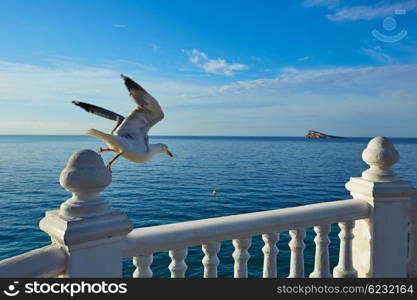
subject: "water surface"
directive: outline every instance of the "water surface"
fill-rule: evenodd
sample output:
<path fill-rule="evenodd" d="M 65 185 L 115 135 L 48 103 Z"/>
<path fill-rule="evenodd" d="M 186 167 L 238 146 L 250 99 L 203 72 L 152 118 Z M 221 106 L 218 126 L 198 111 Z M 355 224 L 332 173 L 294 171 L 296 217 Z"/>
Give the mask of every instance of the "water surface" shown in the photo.
<path fill-rule="evenodd" d="M 126 212 L 136 227 L 158 225 L 221 216 L 303 205 L 313 203 L 351 198 L 343 186 L 351 176 L 359 176 L 367 166 L 361 159 L 361 154 L 370 138 L 355 138 L 331 140 L 310 140 L 294 137 L 160 137 L 151 137 L 151 142 L 162 142 L 167 144 L 176 157 L 170 158 L 161 154 L 145 164 L 136 164 L 120 159 L 113 165 L 113 182 L 102 194 L 111 201 L 113 206 Z M 49 244 L 49 237 L 38 229 L 38 223 L 45 211 L 55 209 L 71 195 L 59 185 L 59 174 L 72 153 L 81 149 L 97 149 L 104 144 L 89 136 L 0 136 L 0 260 Z M 407 138 L 392 139 L 401 156 L 400 161 L 392 168 L 403 178 L 417 184 L 417 173 L 413 167 L 417 165 L 417 139 Z M 219 277 L 233 277 L 232 242 L 223 242 L 220 254 Z M 262 240 L 254 236 L 249 265 L 250 276 L 262 276 Z M 203 255 L 199 247 L 189 248 L 187 277 L 201 277 L 203 272 L 201 261 Z M 287 276 L 289 264 L 288 233 L 282 233 L 279 245 L 280 249 L 278 267 L 280 276 Z M 156 254 L 152 268 L 156 277 L 167 277 L 169 260 L 167 253 Z M 313 230 L 309 229 L 306 239 L 306 276 L 311 272 L 314 258 Z M 336 263 L 338 249 L 337 226 L 332 226 L 330 247 L 332 268 Z M 131 276 L 133 268 L 130 258 L 124 265 L 124 276 Z M 110 161 L 113 153 L 103 153 L 104 161 Z M 211 195 L 214 189 L 218 192 L 216 196 Z"/>

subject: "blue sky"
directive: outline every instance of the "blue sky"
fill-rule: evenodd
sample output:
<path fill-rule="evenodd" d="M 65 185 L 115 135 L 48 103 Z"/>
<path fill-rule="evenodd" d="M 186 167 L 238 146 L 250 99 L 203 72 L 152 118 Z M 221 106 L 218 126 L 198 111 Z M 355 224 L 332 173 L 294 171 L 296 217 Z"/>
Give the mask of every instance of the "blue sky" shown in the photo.
<path fill-rule="evenodd" d="M 136 1 L 42 1 L 2 0 L 0 7 L 0 134 L 82 134 L 89 128 L 109 130 L 114 126 L 111 122 L 83 112 L 71 104 L 71 100 L 80 100 L 102 106 L 126 115 L 133 106 L 119 76 L 122 72 L 140 83 L 159 100 L 165 112 L 165 119 L 153 128 L 151 134 L 168 135 L 233 135 L 300 136 L 310 129 L 343 136 L 417 136 L 417 0 L 381 1 L 308 0 L 302 1 Z"/>

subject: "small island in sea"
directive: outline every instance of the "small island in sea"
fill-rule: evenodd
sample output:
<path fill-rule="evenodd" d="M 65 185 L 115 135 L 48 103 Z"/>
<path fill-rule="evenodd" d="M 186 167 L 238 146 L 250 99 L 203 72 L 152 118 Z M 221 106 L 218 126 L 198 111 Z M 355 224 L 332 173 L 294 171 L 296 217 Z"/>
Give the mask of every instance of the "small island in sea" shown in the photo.
<path fill-rule="evenodd" d="M 340 139 L 344 137 L 342 137 L 329 135 L 319 132 L 311 130 L 309 130 L 307 134 L 306 133 L 305 138 L 310 139 L 331 139 L 336 138 Z"/>

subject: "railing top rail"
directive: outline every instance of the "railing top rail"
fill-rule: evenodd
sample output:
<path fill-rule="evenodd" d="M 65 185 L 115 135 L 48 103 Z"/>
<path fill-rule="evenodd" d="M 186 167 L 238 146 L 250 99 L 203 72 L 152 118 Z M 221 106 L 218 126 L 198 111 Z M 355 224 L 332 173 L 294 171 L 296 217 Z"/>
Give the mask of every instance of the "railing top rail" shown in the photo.
<path fill-rule="evenodd" d="M 280 232 L 298 228 L 304 228 L 319 225 L 332 224 L 340 222 L 365 218 L 369 216 L 369 206 L 365 201 L 361 200 L 350 199 L 306 205 L 298 207 L 287 208 L 207 219 L 141 228 L 135 229 L 127 235 L 124 248 L 124 256 L 128 257 L 180 248 L 195 246 L 212 241 L 222 241 L 245 237 L 253 236 L 271 232 Z"/>
<path fill-rule="evenodd" d="M 27 277 L 55 277 L 65 272 L 67 256 L 64 250 L 55 246 L 47 246 L 45 247 L 34 250 L 0 261 L 0 277 L 16 278 L 18 277 L 22 278 Z"/>

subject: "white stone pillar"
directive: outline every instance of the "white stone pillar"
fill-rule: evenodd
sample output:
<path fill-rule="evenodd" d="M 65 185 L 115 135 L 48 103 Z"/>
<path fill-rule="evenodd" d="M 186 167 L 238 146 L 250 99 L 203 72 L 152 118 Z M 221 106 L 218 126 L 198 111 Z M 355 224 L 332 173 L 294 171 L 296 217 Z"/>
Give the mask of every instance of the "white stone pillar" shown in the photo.
<path fill-rule="evenodd" d="M 409 213 L 409 247 L 407 265 L 407 276 L 413 278 L 417 278 L 417 197 L 414 197 L 411 202 L 410 200 Z"/>
<path fill-rule="evenodd" d="M 352 243 L 353 265 L 358 273 L 358 277 L 406 277 L 407 251 L 408 242 L 407 221 L 407 210 L 410 198 L 417 193 L 410 182 L 402 180 L 389 168 L 398 161 L 399 155 L 391 142 L 386 137 L 377 137 L 371 140 L 362 154 L 362 159 L 371 167 L 362 173 L 362 177 L 353 177 L 345 184 L 354 199 L 361 199 L 369 203 L 370 211 L 370 218 L 356 221 L 353 233 L 354 237 Z"/>
<path fill-rule="evenodd" d="M 81 150 L 72 155 L 60 176 L 60 184 L 67 190 L 72 192 L 73 196 L 62 204 L 59 210 L 47 211 L 44 218 L 40 222 L 39 227 L 51 236 L 52 242 L 61 246 L 68 254 L 66 277 L 122 277 L 122 242 L 128 232 L 132 231 L 132 225 L 125 213 L 111 207 L 109 201 L 100 196 L 100 192 L 110 184 L 112 179 L 111 172 L 105 166 L 102 158 L 92 150 Z"/>

